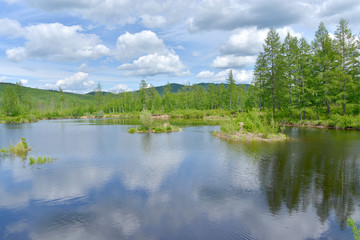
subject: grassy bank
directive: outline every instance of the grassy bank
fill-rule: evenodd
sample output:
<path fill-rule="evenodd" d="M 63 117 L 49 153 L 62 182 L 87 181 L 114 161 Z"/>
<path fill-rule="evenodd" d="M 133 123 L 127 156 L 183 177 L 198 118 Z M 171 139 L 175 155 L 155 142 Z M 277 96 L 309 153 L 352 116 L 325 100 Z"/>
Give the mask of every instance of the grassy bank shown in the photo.
<path fill-rule="evenodd" d="M 130 133 L 158 133 L 173 132 L 182 131 L 179 127 L 171 125 L 169 122 L 164 122 L 166 123 L 160 122 L 155 122 L 151 112 L 147 111 L 142 111 L 139 115 L 141 126 L 135 128 L 131 128 L 127 131 Z"/>
<path fill-rule="evenodd" d="M 225 121 L 220 125 L 220 131 L 212 133 L 216 136 L 227 140 L 234 141 L 284 141 L 288 139 L 285 134 L 282 133 L 283 128 L 275 121 L 272 119 L 267 119 L 266 115 L 260 113 L 256 111 L 249 111 L 251 112 L 238 114 L 235 118 Z"/>

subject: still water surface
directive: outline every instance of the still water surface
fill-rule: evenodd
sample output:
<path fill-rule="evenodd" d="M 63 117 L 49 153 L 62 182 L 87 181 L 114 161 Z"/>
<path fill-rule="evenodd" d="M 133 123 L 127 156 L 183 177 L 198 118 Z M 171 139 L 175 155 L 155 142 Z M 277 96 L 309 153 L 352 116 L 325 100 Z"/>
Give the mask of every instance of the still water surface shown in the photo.
<path fill-rule="evenodd" d="M 33 150 L 27 156 L 48 156 L 56 158 L 55 162 L 42 165 L 30 165 L 29 160 L 16 157 L 0 157 L 0 239 L 215 239 L 351 239 L 352 235 L 345 222 L 348 216 L 352 216 L 360 224 L 360 132 L 291 128 L 285 130 L 295 141 L 284 143 L 230 143 L 211 136 L 212 131 L 218 130 L 219 126 L 197 126 L 184 128 L 182 132 L 163 134 L 127 134 L 130 122 L 123 120 L 57 120 L 26 124 L 0 124 L 0 148 L 16 142 L 24 136 Z"/>

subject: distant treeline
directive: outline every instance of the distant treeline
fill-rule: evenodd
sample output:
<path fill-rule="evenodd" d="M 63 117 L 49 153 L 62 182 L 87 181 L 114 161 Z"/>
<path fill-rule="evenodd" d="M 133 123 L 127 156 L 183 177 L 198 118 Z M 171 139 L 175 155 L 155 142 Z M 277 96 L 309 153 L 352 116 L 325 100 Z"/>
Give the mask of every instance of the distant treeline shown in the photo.
<path fill-rule="evenodd" d="M 19 84 L 0 84 L 0 101 L 2 115 L 10 117 L 28 115 L 32 114 L 36 116 L 48 118 L 65 117 L 76 117 L 99 113 L 99 112 L 112 114 L 121 113 L 126 113 L 147 110 L 158 113 L 167 113 L 175 110 L 192 109 L 200 110 L 217 109 L 225 109 L 233 111 L 241 111 L 246 108 L 247 100 L 246 87 L 249 85 L 236 85 L 231 70 L 226 84 L 219 84 L 183 85 L 174 91 L 169 83 L 165 87 L 160 87 L 162 94 L 161 96 L 156 88 L 147 84 L 144 79 L 141 82 L 138 91 L 123 91 L 116 94 L 103 92 L 100 83 L 92 94 L 87 95 L 64 93 L 61 88 L 57 91 L 49 91 L 24 87 Z"/>

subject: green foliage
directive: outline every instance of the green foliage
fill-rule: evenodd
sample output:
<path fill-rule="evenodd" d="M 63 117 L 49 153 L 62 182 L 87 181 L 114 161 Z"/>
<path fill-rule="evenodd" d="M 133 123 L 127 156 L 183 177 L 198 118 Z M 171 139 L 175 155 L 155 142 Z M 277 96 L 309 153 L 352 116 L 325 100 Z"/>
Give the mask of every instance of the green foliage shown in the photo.
<path fill-rule="evenodd" d="M 30 157 L 29 158 L 30 165 L 34 165 L 35 164 L 40 165 L 53 162 L 56 160 L 53 158 L 51 158 L 47 156 L 39 156 L 36 158 L 32 156 Z"/>
<path fill-rule="evenodd" d="M 28 143 L 27 143 L 25 138 L 23 137 L 22 136 L 21 141 L 25 149 L 28 149 Z"/>
<path fill-rule="evenodd" d="M 95 113 L 95 118 L 100 118 L 104 117 L 104 112 L 101 110 Z"/>
<path fill-rule="evenodd" d="M 21 140 L 15 145 L 11 144 L 6 148 L 4 148 L 0 149 L 0 153 L 5 154 L 17 155 L 17 156 L 21 158 L 25 158 L 27 154 L 31 149 L 28 145 L 25 138 L 21 138 Z"/>
<path fill-rule="evenodd" d="M 233 134 L 240 131 L 243 133 L 249 133 L 262 134 L 265 138 L 271 135 L 280 133 L 282 129 L 280 127 L 279 123 L 273 120 L 273 118 L 268 119 L 265 115 L 255 110 L 253 110 L 246 113 L 242 113 L 238 114 L 237 118 L 234 118 L 229 121 L 226 121 L 221 124 L 221 131 L 227 133 L 231 133 Z"/>
<path fill-rule="evenodd" d="M 152 115 L 150 111 L 145 110 L 140 113 L 140 116 L 139 116 L 142 127 L 145 127 L 143 128 L 150 130 L 153 124 L 153 122 Z"/>
<path fill-rule="evenodd" d="M 171 125 L 169 122 L 155 121 L 152 125 L 151 127 L 146 127 L 142 126 L 138 128 L 131 128 L 127 131 L 130 133 L 151 133 L 149 132 L 155 133 L 174 132 L 181 131 L 181 129 L 179 127 Z"/>
<path fill-rule="evenodd" d="M 351 218 L 349 217 L 347 220 L 347 226 L 351 227 L 353 235 L 353 238 L 356 240 L 360 240 L 360 230 L 356 225 L 355 221 Z"/>

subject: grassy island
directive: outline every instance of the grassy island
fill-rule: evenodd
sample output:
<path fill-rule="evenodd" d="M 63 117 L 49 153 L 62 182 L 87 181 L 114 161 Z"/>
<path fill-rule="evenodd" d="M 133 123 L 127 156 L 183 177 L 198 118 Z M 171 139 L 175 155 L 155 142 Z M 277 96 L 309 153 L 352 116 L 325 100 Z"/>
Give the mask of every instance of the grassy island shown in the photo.
<path fill-rule="evenodd" d="M 164 133 L 181 131 L 181 128 L 172 125 L 168 122 L 154 122 L 154 119 L 150 111 L 142 111 L 139 116 L 141 124 L 141 127 L 131 128 L 127 131 L 130 133 Z"/>
<path fill-rule="evenodd" d="M 17 155 L 18 156 L 23 158 L 26 157 L 27 154 L 30 150 L 31 152 L 31 147 L 28 146 L 28 143 L 27 143 L 25 138 L 21 138 L 21 140 L 15 145 L 10 144 L 9 147 L 0 149 L 0 153 L 5 154 Z"/>
<path fill-rule="evenodd" d="M 251 111 L 248 113 L 243 113 L 232 119 L 221 124 L 221 130 L 213 133 L 213 135 L 227 140 L 234 141 L 265 141 L 269 142 L 276 141 L 284 141 L 289 139 L 286 135 L 282 133 L 283 128 L 276 122 L 272 120 L 267 120 L 265 116 L 256 111 Z"/>

